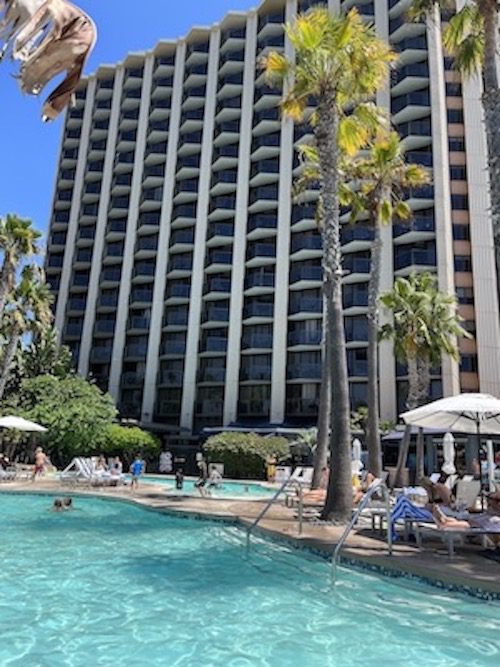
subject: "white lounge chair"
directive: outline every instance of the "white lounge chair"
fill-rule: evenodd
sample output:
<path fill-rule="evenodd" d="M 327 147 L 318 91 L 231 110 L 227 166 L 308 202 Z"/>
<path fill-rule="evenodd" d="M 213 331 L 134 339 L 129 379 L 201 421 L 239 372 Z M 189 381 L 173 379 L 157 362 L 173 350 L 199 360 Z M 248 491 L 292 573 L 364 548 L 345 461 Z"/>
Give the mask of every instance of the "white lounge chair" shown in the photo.
<path fill-rule="evenodd" d="M 422 548 L 422 538 L 424 534 L 440 537 L 447 546 L 448 554 L 451 560 L 455 554 L 455 543 L 463 543 L 464 538 L 473 536 L 477 537 L 481 537 L 483 547 L 487 548 L 488 535 L 497 534 L 489 530 L 484 530 L 479 528 L 461 529 L 457 529 L 441 528 L 434 524 L 422 523 L 416 523 L 414 528 L 417 546 Z"/>

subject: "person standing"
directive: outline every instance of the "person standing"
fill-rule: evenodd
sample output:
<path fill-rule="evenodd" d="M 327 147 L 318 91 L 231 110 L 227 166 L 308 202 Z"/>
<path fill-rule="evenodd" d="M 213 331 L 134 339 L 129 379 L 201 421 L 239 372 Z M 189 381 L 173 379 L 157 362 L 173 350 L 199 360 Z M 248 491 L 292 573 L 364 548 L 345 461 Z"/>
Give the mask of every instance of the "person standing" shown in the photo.
<path fill-rule="evenodd" d="M 138 453 L 130 467 L 130 472 L 132 476 L 131 489 L 133 491 L 138 488 L 139 478 L 144 473 L 145 469 L 145 462 Z"/>
<path fill-rule="evenodd" d="M 184 477 L 183 470 L 182 468 L 178 468 L 175 474 L 175 479 L 176 489 L 178 490 L 182 490 L 183 488 Z"/>
<path fill-rule="evenodd" d="M 48 461 L 47 457 L 42 448 L 43 447 L 37 447 L 35 451 L 35 465 L 32 479 L 33 483 L 38 475 L 39 476 L 43 474 Z"/>

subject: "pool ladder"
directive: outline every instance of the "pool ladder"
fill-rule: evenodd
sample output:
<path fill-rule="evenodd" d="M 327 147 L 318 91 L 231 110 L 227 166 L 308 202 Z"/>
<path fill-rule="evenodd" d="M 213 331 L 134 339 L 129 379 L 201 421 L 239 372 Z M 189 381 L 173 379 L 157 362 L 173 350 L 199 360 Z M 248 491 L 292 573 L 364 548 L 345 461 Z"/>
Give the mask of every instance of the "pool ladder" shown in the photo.
<path fill-rule="evenodd" d="M 341 551 L 345 544 L 350 533 L 357 522 L 362 512 L 368 505 L 372 499 L 375 493 L 381 492 L 384 497 L 387 528 L 387 537 L 388 555 L 392 557 L 392 530 L 391 517 L 390 494 L 386 484 L 380 480 L 376 480 L 368 489 L 356 510 L 353 514 L 351 520 L 346 527 L 341 537 L 334 550 L 332 559 L 331 578 L 333 584 L 336 581 L 337 567 Z"/>
<path fill-rule="evenodd" d="M 302 534 L 303 516 L 303 485 L 298 478 L 296 479 L 289 479 L 285 480 L 276 492 L 266 504 L 262 510 L 251 524 L 246 528 L 246 552 L 248 556 L 250 545 L 250 538 L 253 531 L 264 517 L 275 502 L 286 489 L 289 488 L 296 487 L 298 491 L 299 506 L 298 507 L 298 517 L 299 521 L 298 528 L 298 533 Z"/>

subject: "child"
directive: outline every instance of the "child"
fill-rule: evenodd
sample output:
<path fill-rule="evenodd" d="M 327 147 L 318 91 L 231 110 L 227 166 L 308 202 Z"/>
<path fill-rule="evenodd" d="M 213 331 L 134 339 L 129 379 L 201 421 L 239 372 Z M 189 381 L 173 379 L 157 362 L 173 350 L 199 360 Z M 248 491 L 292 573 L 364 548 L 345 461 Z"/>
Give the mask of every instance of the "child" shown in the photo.
<path fill-rule="evenodd" d="M 175 478 L 176 488 L 177 490 L 181 490 L 183 489 L 183 485 L 184 477 L 182 468 L 178 468 L 175 474 Z"/>
<path fill-rule="evenodd" d="M 144 473 L 145 469 L 145 463 L 141 458 L 140 454 L 137 454 L 134 461 L 130 467 L 130 472 L 132 476 L 131 489 L 133 491 L 138 488 L 138 483 L 140 476 Z"/>

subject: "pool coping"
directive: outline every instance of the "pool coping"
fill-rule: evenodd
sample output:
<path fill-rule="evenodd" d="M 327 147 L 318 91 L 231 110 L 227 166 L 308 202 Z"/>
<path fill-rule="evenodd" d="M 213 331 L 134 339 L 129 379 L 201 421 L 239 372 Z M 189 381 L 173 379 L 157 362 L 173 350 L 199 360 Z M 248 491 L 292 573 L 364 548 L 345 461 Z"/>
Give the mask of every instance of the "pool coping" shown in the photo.
<path fill-rule="evenodd" d="M 438 589 L 470 596 L 488 602 L 500 602 L 500 580 L 493 585 L 488 582 L 474 580 L 466 575 L 443 571 L 438 577 L 426 570 L 425 565 L 414 564 L 410 568 L 407 562 L 403 564 L 391 559 L 390 555 L 363 555 L 346 545 L 339 559 L 340 565 L 391 578 L 399 578 L 426 584 Z M 0 486 L 0 493 L 10 495 L 36 495 L 52 497 L 59 495 L 70 495 L 74 497 L 89 497 L 102 500 L 127 503 L 146 510 L 179 518 L 201 520 L 235 526 L 246 530 L 252 521 L 241 516 L 227 512 L 219 513 L 197 509 L 168 507 L 154 505 L 147 496 L 134 496 L 110 495 L 95 489 L 83 490 L 63 488 L 11 488 Z M 285 534 L 281 531 L 260 525 L 253 529 L 252 534 L 284 545 L 297 551 L 303 551 L 325 560 L 330 560 L 336 545 L 332 542 L 327 544 L 316 539 Z"/>

